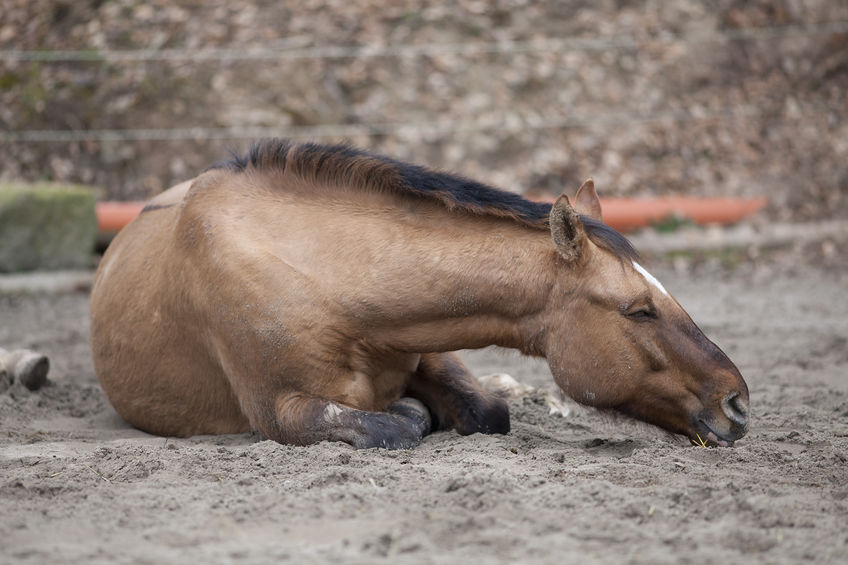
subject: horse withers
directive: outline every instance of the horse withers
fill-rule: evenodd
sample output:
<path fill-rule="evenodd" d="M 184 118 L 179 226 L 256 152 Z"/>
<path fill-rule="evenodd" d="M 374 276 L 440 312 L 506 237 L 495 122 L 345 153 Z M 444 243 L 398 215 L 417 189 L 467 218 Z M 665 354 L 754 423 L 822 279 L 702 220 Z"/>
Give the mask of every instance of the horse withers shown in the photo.
<path fill-rule="evenodd" d="M 580 188 L 572 206 L 564 194 L 551 207 L 462 178 L 347 147 L 269 140 L 254 145 L 246 156 L 218 164 L 196 178 L 158 195 L 114 240 L 102 259 L 92 292 L 91 341 L 96 373 L 111 402 L 126 422 L 156 435 L 178 436 L 258 431 L 277 442 L 298 444 L 340 440 L 358 447 L 411 448 L 432 430 L 455 428 L 460 434 L 509 432 L 507 403 L 482 387 L 452 351 L 496 345 L 547 358 L 555 382 L 575 401 L 603 409 L 611 409 L 703 443 L 728 446 L 745 434 L 748 426 L 748 389 L 734 364 L 698 328 L 665 288 L 638 263 L 636 252 L 622 235 L 602 223 L 600 206 L 591 180 Z"/>

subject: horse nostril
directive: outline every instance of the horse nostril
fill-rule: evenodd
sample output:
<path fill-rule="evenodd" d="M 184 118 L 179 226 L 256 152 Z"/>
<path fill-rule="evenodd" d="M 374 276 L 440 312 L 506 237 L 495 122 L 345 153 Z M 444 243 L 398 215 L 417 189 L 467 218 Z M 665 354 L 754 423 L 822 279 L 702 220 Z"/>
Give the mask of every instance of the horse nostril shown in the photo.
<path fill-rule="evenodd" d="M 748 407 L 746 403 L 738 392 L 734 392 L 729 394 L 722 400 L 721 405 L 722 410 L 729 420 L 737 424 L 744 427 L 747 425 Z"/>

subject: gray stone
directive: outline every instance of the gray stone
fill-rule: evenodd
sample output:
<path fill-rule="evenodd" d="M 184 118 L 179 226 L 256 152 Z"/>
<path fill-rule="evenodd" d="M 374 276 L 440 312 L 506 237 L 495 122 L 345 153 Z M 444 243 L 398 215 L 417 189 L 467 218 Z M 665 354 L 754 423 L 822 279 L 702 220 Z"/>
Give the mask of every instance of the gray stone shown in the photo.
<path fill-rule="evenodd" d="M 19 381 L 27 388 L 33 391 L 38 389 L 46 383 L 49 370 L 49 360 L 45 355 L 26 349 L 15 350 L 10 352 L 0 348 L 0 387 L 7 387 L 15 380 Z"/>

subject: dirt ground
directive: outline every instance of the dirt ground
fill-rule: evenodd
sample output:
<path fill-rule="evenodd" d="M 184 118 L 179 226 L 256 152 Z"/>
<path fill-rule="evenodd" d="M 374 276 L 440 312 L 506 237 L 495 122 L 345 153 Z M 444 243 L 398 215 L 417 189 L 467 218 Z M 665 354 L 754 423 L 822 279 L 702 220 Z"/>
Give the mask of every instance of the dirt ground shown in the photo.
<path fill-rule="evenodd" d="M 576 405 L 567 417 L 549 415 L 543 390 L 511 402 L 513 430 L 507 437 L 435 433 L 413 451 L 354 450 L 342 443 L 293 448 L 247 435 L 177 439 L 154 437 L 128 427 L 109 406 L 94 377 L 88 346 L 88 294 L 0 294 L 0 346 L 29 347 L 48 353 L 52 361 L 51 384 L 34 393 L 17 384 L 0 390 L 0 563 L 290 562 L 295 563 L 735 563 L 848 563 L 848 270 L 799 269 L 683 272 L 656 264 L 655 274 L 734 360 L 749 383 L 754 419 L 749 435 L 732 448 L 703 449 L 638 423 L 614 420 Z M 477 372 L 507 371 L 524 383 L 547 390 L 553 387 L 546 365 L 509 353 L 485 349 L 465 355 Z"/>

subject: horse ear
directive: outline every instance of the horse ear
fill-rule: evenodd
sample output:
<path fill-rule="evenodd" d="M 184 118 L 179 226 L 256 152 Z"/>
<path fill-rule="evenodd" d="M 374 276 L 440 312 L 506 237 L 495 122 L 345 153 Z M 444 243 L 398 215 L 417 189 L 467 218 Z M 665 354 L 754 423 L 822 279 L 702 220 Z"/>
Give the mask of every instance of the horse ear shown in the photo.
<path fill-rule="evenodd" d="M 602 221 L 602 216 L 600 202 L 594 187 L 593 179 L 588 178 L 578 190 L 575 197 L 575 207 L 578 213 L 592 218 L 598 221 Z"/>
<path fill-rule="evenodd" d="M 579 218 L 577 213 L 571 205 L 567 196 L 563 193 L 557 200 L 552 207 L 549 218 L 552 237 L 557 250 L 566 262 L 574 262 L 580 257 L 586 237 L 583 225 Z"/>

